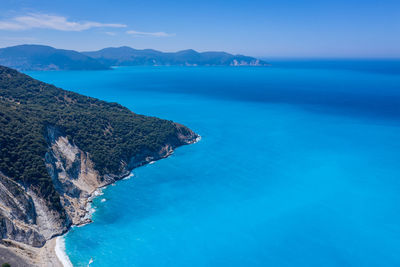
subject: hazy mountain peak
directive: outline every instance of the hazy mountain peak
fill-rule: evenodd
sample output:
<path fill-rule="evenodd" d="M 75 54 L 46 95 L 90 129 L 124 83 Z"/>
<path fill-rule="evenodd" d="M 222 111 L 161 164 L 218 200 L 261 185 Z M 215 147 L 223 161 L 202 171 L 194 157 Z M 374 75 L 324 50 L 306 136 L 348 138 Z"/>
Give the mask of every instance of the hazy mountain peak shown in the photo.
<path fill-rule="evenodd" d="M 85 52 L 79 52 L 72 50 L 57 49 L 49 46 L 41 45 L 28 44 L 9 47 L 0 49 L 0 64 L 21 70 L 92 70 L 107 69 L 111 66 L 170 65 L 215 66 L 264 66 L 269 65 L 265 62 L 254 58 L 241 55 L 234 55 L 224 52 L 198 52 L 192 49 L 188 49 L 175 52 L 170 52 L 166 53 L 152 49 L 135 49 L 128 46 L 114 47 L 105 48 L 97 51 Z"/>
<path fill-rule="evenodd" d="M 73 50 L 69 50 L 57 49 L 49 46 L 41 45 L 34 45 L 30 44 L 28 45 L 21 45 L 10 47 L 0 49 L 0 65 L 2 65 L 22 70 L 86 70 L 84 69 L 90 70 L 109 69 L 107 66 L 90 57 Z"/>

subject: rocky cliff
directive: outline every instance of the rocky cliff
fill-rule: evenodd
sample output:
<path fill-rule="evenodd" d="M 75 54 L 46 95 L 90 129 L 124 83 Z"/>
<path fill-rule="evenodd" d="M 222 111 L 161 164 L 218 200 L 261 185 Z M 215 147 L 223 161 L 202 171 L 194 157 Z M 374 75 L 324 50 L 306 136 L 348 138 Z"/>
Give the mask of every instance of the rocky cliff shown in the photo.
<path fill-rule="evenodd" d="M 33 79 L 14 70 L 0 66 L 0 250 L 9 249 L 25 257 L 30 265 L 39 265 L 45 257 L 50 266 L 54 265 L 54 253 L 47 249 L 56 236 L 62 235 L 73 225 L 89 224 L 88 204 L 96 189 L 105 186 L 129 175 L 132 169 L 152 161 L 167 157 L 179 146 L 195 142 L 199 136 L 185 126 L 169 121 L 137 114 L 115 103 L 109 103 L 60 89 Z"/>
<path fill-rule="evenodd" d="M 48 126 L 45 138 L 48 144 L 48 151 L 45 155 L 44 161 L 55 188 L 59 194 L 62 205 L 68 216 L 64 219 L 58 214 L 48 208 L 46 202 L 31 190 L 23 187 L 2 173 L 0 173 L 0 243 L 6 246 L 24 250 L 24 244 L 34 247 L 42 247 L 49 240 L 56 236 L 61 235 L 67 231 L 71 225 L 79 225 L 91 222 L 88 206 L 91 198 L 96 190 L 127 176 L 134 168 L 162 158 L 168 157 L 176 147 L 196 142 L 198 135 L 182 125 L 175 124 L 178 130 L 178 139 L 174 139 L 164 145 L 158 152 L 144 151 L 132 157 L 129 162 L 121 161 L 122 171 L 118 173 L 109 173 L 101 176 L 90 159 L 90 155 L 71 142 L 67 138 L 60 130 L 53 126 Z M 32 260 L 39 255 L 33 250 Z"/>

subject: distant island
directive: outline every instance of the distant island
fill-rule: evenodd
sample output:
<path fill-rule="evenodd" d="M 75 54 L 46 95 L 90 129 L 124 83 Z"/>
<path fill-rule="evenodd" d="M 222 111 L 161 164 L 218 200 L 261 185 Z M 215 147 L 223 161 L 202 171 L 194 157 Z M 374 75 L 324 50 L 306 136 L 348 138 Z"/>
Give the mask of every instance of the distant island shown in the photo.
<path fill-rule="evenodd" d="M 173 65 L 188 66 L 265 66 L 269 65 L 267 62 L 251 57 L 240 55 L 234 55 L 223 52 L 204 52 L 200 53 L 194 50 L 185 50 L 173 53 L 166 53 L 150 49 L 139 50 L 124 46 L 125 47 L 113 48 L 106 48 L 98 51 L 90 52 L 84 52 L 82 53 L 97 60 L 101 63 L 108 66 L 138 66 L 142 65 L 157 66 Z"/>
<path fill-rule="evenodd" d="M 38 70 L 105 70 L 109 69 L 113 66 L 270 66 L 267 62 L 252 57 L 241 55 L 234 55 L 223 52 L 198 52 L 194 50 L 187 50 L 171 53 L 161 52 L 156 50 L 148 49 L 140 50 L 125 46 L 116 48 L 106 48 L 98 51 L 84 52 L 79 52 L 71 50 L 57 49 L 49 46 L 39 45 L 21 45 L 0 49 L 0 65 L 14 68 L 21 71 Z"/>
<path fill-rule="evenodd" d="M 158 159 L 168 157 L 178 146 L 194 143 L 199 136 L 183 125 L 169 121 L 137 114 L 116 103 L 110 103 L 61 89 L 34 79 L 7 67 L 0 66 L 0 245 L 0 256 L 12 254 L 30 266 L 57 266 L 54 251 L 54 237 L 62 235 L 73 225 L 78 225 L 90 222 L 88 204 L 97 189 L 129 175 L 132 169 Z M 26 266 L 21 263 L 14 266 Z"/>
<path fill-rule="evenodd" d="M 0 65 L 6 66 L 12 68 L 23 71 L 36 70 L 104 70 L 109 69 L 109 66 L 102 64 L 97 60 L 76 51 L 70 50 L 56 49 L 50 46 L 34 45 L 19 45 L 0 49 Z"/>

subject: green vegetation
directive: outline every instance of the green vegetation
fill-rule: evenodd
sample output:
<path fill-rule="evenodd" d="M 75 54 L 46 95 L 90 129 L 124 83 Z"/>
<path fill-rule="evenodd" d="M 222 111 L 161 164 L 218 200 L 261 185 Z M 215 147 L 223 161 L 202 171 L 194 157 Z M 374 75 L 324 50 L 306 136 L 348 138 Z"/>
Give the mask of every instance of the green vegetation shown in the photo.
<path fill-rule="evenodd" d="M 70 50 L 56 49 L 52 47 L 40 45 L 19 45 L 17 46 L 9 47 L 0 49 L 0 65 L 3 65 L 21 70 L 106 70 L 110 68 L 102 64 L 94 59 L 76 51 Z"/>
<path fill-rule="evenodd" d="M 124 46 L 125 47 L 111 48 L 105 48 L 98 51 L 88 52 L 83 52 L 83 54 L 97 60 L 104 65 L 111 66 L 130 66 L 151 65 L 149 66 L 158 65 L 181 65 L 212 66 L 248 65 L 263 66 L 269 66 L 267 62 L 251 57 L 240 55 L 234 55 L 223 52 L 202 52 L 200 53 L 194 50 L 184 50 L 173 53 L 173 52 L 166 53 L 151 49 L 139 50 Z"/>
<path fill-rule="evenodd" d="M 4 263 L 3 262 L 2 267 L 10 267 L 12 266 L 8 263 Z"/>
<path fill-rule="evenodd" d="M 175 145 L 180 143 L 177 136 L 179 131 L 171 121 L 135 114 L 117 103 L 109 103 L 60 89 L 33 79 L 12 69 L 0 66 L 0 171 L 27 187 L 31 188 L 43 198 L 48 200 L 54 209 L 61 211 L 62 207 L 59 200 L 59 196 L 55 189 L 45 166 L 44 157 L 49 148 L 46 139 L 48 126 L 55 126 L 82 150 L 88 152 L 91 158 L 100 174 L 112 173 L 117 174 L 121 171 L 121 159 L 128 163 L 132 156 L 144 151 L 156 152 L 167 143 Z"/>
<path fill-rule="evenodd" d="M 56 49 L 52 47 L 41 45 L 20 45 L 12 47 L 0 48 L 0 65 L 3 65 L 21 70 L 106 70 L 113 66 L 138 66 L 145 65 L 149 66 L 170 65 L 181 65 L 212 66 L 248 65 L 259 66 L 269 66 L 267 62 L 251 57 L 240 55 L 234 55 L 223 52 L 204 52 L 200 53 L 193 50 L 185 50 L 173 53 L 166 53 L 150 49 L 139 50 L 128 47 L 106 48 L 98 51 L 88 52 L 79 52 L 71 50 Z"/>

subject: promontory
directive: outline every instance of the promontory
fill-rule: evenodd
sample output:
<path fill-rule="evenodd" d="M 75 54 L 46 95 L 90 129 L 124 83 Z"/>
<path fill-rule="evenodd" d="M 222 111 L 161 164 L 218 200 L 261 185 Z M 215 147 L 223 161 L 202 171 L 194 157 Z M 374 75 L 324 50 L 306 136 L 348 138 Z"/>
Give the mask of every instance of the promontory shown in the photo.
<path fill-rule="evenodd" d="M 48 248 L 56 236 L 63 235 L 71 226 L 91 222 L 86 209 L 90 196 L 99 188 L 127 176 L 133 168 L 169 156 L 176 147 L 195 142 L 199 136 L 188 128 L 175 122 L 137 114 L 116 103 L 110 103 L 61 89 L 34 79 L 13 69 L 0 66 L 0 261 L 11 259 L 20 265 L 41 266 L 45 263 L 56 266 L 56 258 Z"/>

